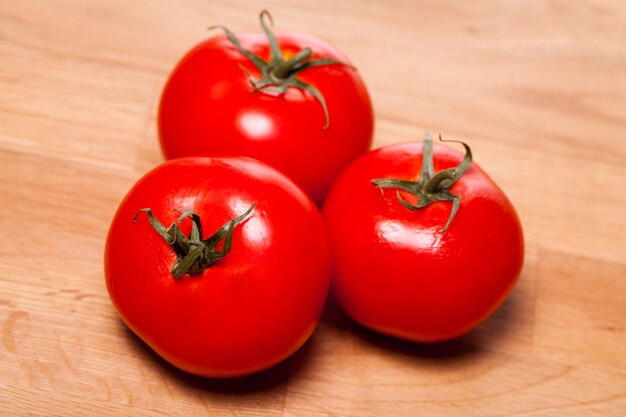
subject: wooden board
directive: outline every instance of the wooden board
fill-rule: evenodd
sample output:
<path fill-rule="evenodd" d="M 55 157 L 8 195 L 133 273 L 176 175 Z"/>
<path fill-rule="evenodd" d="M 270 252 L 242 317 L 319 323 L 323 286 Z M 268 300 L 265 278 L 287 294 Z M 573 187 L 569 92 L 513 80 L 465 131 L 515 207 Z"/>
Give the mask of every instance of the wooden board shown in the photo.
<path fill-rule="evenodd" d="M 421 138 L 425 130 L 471 141 L 476 160 L 500 184 L 519 210 L 527 241 L 527 255 L 521 280 L 505 305 L 480 328 L 459 340 L 436 346 L 415 345 L 375 335 L 356 326 L 331 302 L 313 339 L 290 359 L 265 373 L 238 380 L 206 380 L 181 373 L 151 353 L 119 320 L 105 290 L 102 260 L 105 237 L 110 219 L 123 195 L 142 173 L 162 161 L 157 141 L 155 115 L 160 91 L 170 70 L 183 53 L 207 35 L 206 26 L 219 23 L 236 30 L 258 30 L 259 2 L 215 0 L 147 1 L 0 0 L 0 225 L 4 238 L 0 240 L 0 415 L 77 416 L 123 415 L 144 416 L 626 416 L 626 4 L 621 0 L 414 1 L 334 0 L 266 1 L 279 30 L 305 31 L 330 41 L 350 56 L 368 84 L 376 110 L 375 146 Z"/>

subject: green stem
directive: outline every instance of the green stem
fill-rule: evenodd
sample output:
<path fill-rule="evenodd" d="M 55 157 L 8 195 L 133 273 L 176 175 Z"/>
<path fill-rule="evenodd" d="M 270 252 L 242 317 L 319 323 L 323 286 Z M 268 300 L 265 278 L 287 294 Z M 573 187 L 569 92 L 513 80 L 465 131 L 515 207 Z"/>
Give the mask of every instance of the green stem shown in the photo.
<path fill-rule="evenodd" d="M 457 167 L 451 168 L 435 173 L 433 167 L 433 144 L 432 137 L 426 132 L 423 142 L 422 163 L 421 173 L 418 181 L 412 181 L 399 179 L 381 178 L 372 180 L 373 184 L 381 189 L 390 188 L 404 191 L 417 197 L 418 203 L 414 206 L 403 199 L 399 191 L 396 194 L 399 202 L 409 210 L 421 209 L 437 201 L 445 201 L 452 202 L 452 209 L 449 218 L 442 230 L 442 234 L 446 233 L 460 206 L 461 198 L 453 194 L 448 190 L 457 182 L 472 163 L 472 153 L 468 145 L 459 141 L 454 141 L 462 144 L 467 152 Z M 440 141 L 444 140 L 439 136 Z"/>
<path fill-rule="evenodd" d="M 200 273 L 217 261 L 221 259 L 229 253 L 232 247 L 232 236 L 234 227 L 241 223 L 253 210 L 254 203 L 247 211 L 223 225 L 218 231 L 206 240 L 202 240 L 202 228 L 200 216 L 191 210 L 183 211 L 177 221 L 166 228 L 154 216 L 150 208 L 141 209 L 136 213 L 133 223 L 135 223 L 138 215 L 142 212 L 147 213 L 149 221 L 154 230 L 158 233 L 175 252 L 177 257 L 171 272 L 175 279 L 181 278 L 185 275 Z M 185 236 L 179 228 L 179 224 L 187 218 L 191 218 L 192 226 L 189 237 Z M 225 240 L 222 249 L 218 251 L 217 246 L 221 240 Z"/>
<path fill-rule="evenodd" d="M 290 88 L 295 88 L 303 90 L 309 93 L 319 102 L 323 109 L 325 120 L 324 129 L 329 127 L 330 119 L 326 102 L 321 92 L 313 85 L 305 83 L 297 77 L 300 73 L 314 67 L 333 65 L 343 65 L 354 69 L 354 67 L 332 58 L 323 58 L 311 59 L 313 55 L 311 48 L 306 47 L 299 51 L 289 60 L 285 60 L 284 55 L 274 34 L 267 23 L 265 18 L 272 24 L 271 14 L 265 10 L 260 13 L 260 22 L 263 30 L 267 37 L 270 50 L 270 59 L 266 61 L 242 46 L 233 32 L 222 26 L 213 26 L 208 29 L 221 28 L 235 48 L 254 64 L 261 75 L 260 79 L 254 79 L 248 74 L 249 79 L 254 88 L 251 92 L 261 92 L 282 95 Z"/>
<path fill-rule="evenodd" d="M 295 54 L 292 58 L 287 61 L 283 62 L 274 69 L 272 70 L 271 74 L 276 80 L 278 84 L 289 77 L 295 69 L 312 56 L 312 50 L 307 47 Z"/>

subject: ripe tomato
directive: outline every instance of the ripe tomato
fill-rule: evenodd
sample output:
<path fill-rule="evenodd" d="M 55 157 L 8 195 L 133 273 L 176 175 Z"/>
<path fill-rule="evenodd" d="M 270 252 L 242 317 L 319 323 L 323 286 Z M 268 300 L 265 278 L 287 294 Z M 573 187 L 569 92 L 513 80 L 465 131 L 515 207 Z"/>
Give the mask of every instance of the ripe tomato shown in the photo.
<path fill-rule="evenodd" d="M 167 162 L 150 171 L 132 188 L 119 207 L 109 231 L 105 256 L 106 281 L 111 299 L 125 323 L 156 352 L 172 364 L 190 373 L 212 377 L 230 377 L 252 373 L 274 365 L 296 351 L 314 331 L 326 298 L 331 270 L 330 253 L 321 215 L 311 200 L 288 178 L 261 162 L 245 157 L 185 158 Z"/>
<path fill-rule="evenodd" d="M 264 161 L 286 174 L 306 191 L 320 207 L 337 174 L 352 160 L 370 148 L 373 129 L 373 111 L 366 87 L 357 72 L 337 49 L 317 38 L 299 33 L 280 33 L 275 36 L 269 29 L 265 20 L 269 15 L 265 12 L 260 15 L 264 33 L 234 34 L 223 27 L 227 34 L 215 36 L 199 44 L 185 55 L 170 75 L 161 97 L 158 120 L 161 146 L 166 159 L 202 155 L 245 155 Z"/>
<path fill-rule="evenodd" d="M 455 338 L 474 328 L 500 305 L 514 286 L 521 269 L 523 258 L 523 234 L 517 214 L 505 195 L 480 167 L 472 165 L 469 147 L 465 157 L 457 151 L 438 144 L 433 149 L 431 140 L 428 136 L 424 143 L 402 143 L 377 149 L 360 157 L 345 170 L 332 188 L 322 212 L 329 230 L 335 265 L 331 288 L 338 302 L 349 315 L 364 326 L 388 335 L 419 342 L 436 342 Z M 434 169 L 428 162 L 434 155 Z"/>

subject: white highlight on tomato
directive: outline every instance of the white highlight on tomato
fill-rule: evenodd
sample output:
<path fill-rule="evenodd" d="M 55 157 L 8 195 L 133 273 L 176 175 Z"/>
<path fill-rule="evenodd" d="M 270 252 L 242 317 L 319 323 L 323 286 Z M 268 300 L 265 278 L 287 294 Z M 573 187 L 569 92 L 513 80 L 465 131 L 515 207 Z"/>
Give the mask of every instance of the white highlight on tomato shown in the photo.
<path fill-rule="evenodd" d="M 413 226 L 409 223 L 403 223 L 396 220 L 381 220 L 376 225 L 376 231 L 381 241 L 384 241 L 391 245 L 401 247 L 409 247 L 415 251 L 422 251 L 426 248 L 433 248 L 439 246 L 441 242 L 441 234 L 435 230 L 425 229 Z"/>
<path fill-rule="evenodd" d="M 272 122 L 266 115 L 259 113 L 254 113 L 246 112 L 239 117 L 237 122 L 241 130 L 245 132 L 251 139 L 262 139 L 269 135 L 273 128 Z"/>
<path fill-rule="evenodd" d="M 242 233 L 245 237 L 245 240 L 257 246 L 263 246 L 268 240 L 271 233 L 263 216 L 257 215 L 257 211 L 261 209 L 260 205 L 257 203 L 250 214 L 240 225 Z M 229 206 L 235 210 L 233 210 L 235 215 L 239 215 L 249 209 L 252 204 L 252 202 L 236 197 L 229 198 Z"/>

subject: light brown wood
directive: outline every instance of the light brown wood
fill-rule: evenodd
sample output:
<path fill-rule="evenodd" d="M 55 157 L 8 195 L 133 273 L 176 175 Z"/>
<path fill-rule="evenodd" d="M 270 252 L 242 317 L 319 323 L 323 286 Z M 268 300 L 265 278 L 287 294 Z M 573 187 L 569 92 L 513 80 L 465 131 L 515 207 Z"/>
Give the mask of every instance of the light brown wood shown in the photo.
<path fill-rule="evenodd" d="M 412 1 L 311 0 L 266 2 L 279 30 L 298 30 L 324 37 L 350 56 L 369 86 L 376 112 L 375 146 L 421 138 L 424 130 L 470 141 L 477 161 L 503 187 L 519 211 L 527 240 L 527 255 L 521 281 L 503 307 L 477 330 L 455 342 L 434 346 L 415 345 L 378 336 L 357 327 L 331 302 L 314 337 L 289 360 L 264 373 L 240 380 L 214 381 L 191 377 L 172 368 L 149 351 L 118 319 L 104 286 L 102 258 L 107 226 L 122 196 L 142 173 L 162 161 L 156 137 L 155 115 L 160 91 L 170 70 L 183 53 L 207 35 L 206 27 L 220 22 L 235 30 L 257 30 L 258 1 L 145 1 L 0 0 L 0 295 L 0 415 L 83 416 L 117 415 L 154 416 L 626 416 L 626 4 L 622 0 Z"/>

